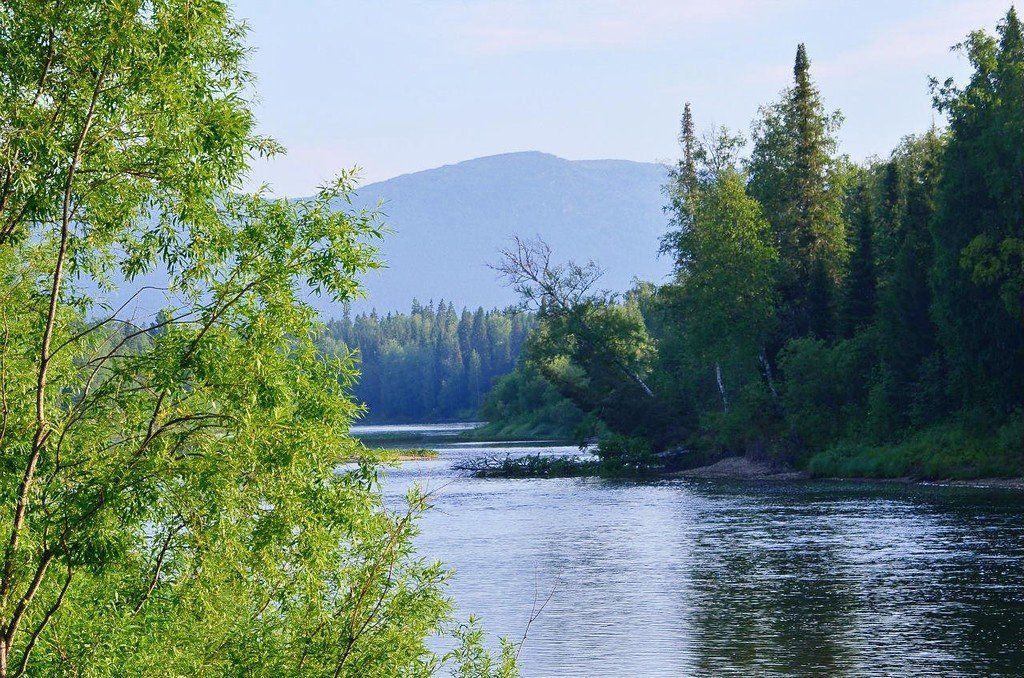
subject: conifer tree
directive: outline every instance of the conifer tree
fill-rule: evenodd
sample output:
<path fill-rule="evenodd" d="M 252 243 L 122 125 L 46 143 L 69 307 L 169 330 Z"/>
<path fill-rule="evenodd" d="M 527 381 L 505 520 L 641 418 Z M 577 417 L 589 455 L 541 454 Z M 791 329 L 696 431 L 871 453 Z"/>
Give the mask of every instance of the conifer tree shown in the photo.
<path fill-rule="evenodd" d="M 690 102 L 685 102 L 682 118 L 679 139 L 682 155 L 678 162 L 669 170 L 669 181 L 665 188 L 670 203 L 665 208 L 670 216 L 670 230 L 661 238 L 660 253 L 672 255 L 677 274 L 684 272 L 690 262 L 686 258 L 686 249 L 681 243 L 686 233 L 692 226 L 693 219 L 691 197 L 697 186 L 697 159 L 698 147 Z"/>
<path fill-rule="evenodd" d="M 774 231 L 781 258 L 779 285 L 782 339 L 808 335 L 826 339 L 834 333 L 836 299 L 846 255 L 846 239 L 842 216 L 841 167 L 837 160 L 834 132 L 840 121 L 838 114 L 827 114 L 810 76 L 810 64 L 804 45 L 800 44 L 795 55 L 793 86 L 786 91 L 781 101 L 762 110 L 762 117 L 754 129 L 755 144 L 750 163 L 750 193 L 761 203 Z"/>
<path fill-rule="evenodd" d="M 849 337 L 857 330 L 871 322 L 875 314 L 877 286 L 875 264 L 875 249 L 873 241 L 873 223 L 866 177 L 860 177 L 851 193 L 847 208 L 849 229 L 849 248 L 851 252 L 842 307 L 842 328 L 844 336 Z"/>

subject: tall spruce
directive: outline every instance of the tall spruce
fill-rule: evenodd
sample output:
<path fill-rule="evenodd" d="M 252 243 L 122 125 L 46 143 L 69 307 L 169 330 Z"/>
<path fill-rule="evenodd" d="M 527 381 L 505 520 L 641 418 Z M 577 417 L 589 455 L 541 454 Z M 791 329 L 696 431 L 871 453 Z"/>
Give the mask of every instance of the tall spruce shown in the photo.
<path fill-rule="evenodd" d="M 670 230 L 661 238 L 660 253 L 672 255 L 677 276 L 682 274 L 690 263 L 686 256 L 686 249 L 680 245 L 686 233 L 692 226 L 693 217 L 691 201 L 691 197 L 697 186 L 697 160 L 696 156 L 699 150 L 690 102 L 685 102 L 678 139 L 682 152 L 681 157 L 669 172 L 669 181 L 665 188 L 670 203 L 665 207 L 670 219 Z"/>
<path fill-rule="evenodd" d="M 841 329 L 844 336 L 848 337 L 872 321 L 874 316 L 876 307 L 877 287 L 873 233 L 874 226 L 869 196 L 869 189 L 866 177 L 860 177 L 856 182 L 847 201 L 847 215 L 850 256 L 842 306 Z"/>
<path fill-rule="evenodd" d="M 925 135 L 905 139 L 884 168 L 881 185 L 883 218 L 878 223 L 877 239 L 886 256 L 881 266 L 877 321 L 880 331 L 878 346 L 882 368 L 887 376 L 887 398 L 893 410 L 903 415 L 908 413 L 913 402 L 920 397 L 921 368 L 936 349 L 936 330 L 930 314 L 931 292 L 928 275 L 933 259 L 933 247 L 930 226 L 935 210 L 934 205 L 944 143 L 934 129 Z M 908 423 L 901 416 L 894 419 L 901 424 Z"/>
<path fill-rule="evenodd" d="M 842 216 L 841 165 L 837 159 L 834 133 L 841 119 L 839 114 L 826 114 L 818 91 L 810 77 L 810 64 L 804 44 L 800 44 L 796 53 L 793 84 L 776 104 L 762 109 L 761 117 L 754 129 L 755 144 L 750 163 L 750 193 L 761 203 L 774 231 L 781 259 L 779 282 L 781 331 L 780 344 L 789 338 L 807 336 L 826 338 L 834 335 L 839 287 L 847 252 L 845 230 Z"/>

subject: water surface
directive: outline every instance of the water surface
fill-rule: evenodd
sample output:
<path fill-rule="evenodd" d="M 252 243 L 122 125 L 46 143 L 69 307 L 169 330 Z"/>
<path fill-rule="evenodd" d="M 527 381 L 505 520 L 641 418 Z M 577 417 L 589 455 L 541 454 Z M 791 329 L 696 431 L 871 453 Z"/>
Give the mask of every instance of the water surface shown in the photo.
<path fill-rule="evenodd" d="M 407 462 L 387 472 L 384 492 L 395 502 L 414 481 L 437 491 L 434 510 L 422 519 L 421 552 L 455 567 L 451 590 L 461 615 L 477 614 L 489 633 L 520 638 L 534 610 L 547 599 L 547 605 L 531 626 L 520 658 L 524 676 L 835 675 L 1021 675 L 1024 662 L 1024 494 L 1009 491 L 882 484 L 806 482 L 773 483 L 688 480 L 617 482 L 593 479 L 513 480 L 466 478 L 451 468 L 457 460 L 500 451 L 482 444 L 449 444 L 439 437 L 439 460 Z M 575 448 L 551 446 L 539 449 L 548 454 L 576 454 Z M 520 444 L 499 448 L 513 454 L 539 451 Z"/>

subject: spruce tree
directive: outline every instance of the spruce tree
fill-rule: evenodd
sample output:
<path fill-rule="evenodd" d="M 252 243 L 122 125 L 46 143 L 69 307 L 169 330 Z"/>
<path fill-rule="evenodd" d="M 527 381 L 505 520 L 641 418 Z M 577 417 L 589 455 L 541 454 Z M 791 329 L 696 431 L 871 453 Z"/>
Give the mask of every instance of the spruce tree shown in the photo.
<path fill-rule="evenodd" d="M 859 329 L 872 321 L 875 313 L 877 288 L 873 234 L 873 224 L 869 190 L 866 184 L 866 179 L 862 177 L 857 182 L 848 200 L 847 213 L 849 247 L 851 252 L 842 307 L 842 331 L 845 337 L 851 336 Z"/>
<path fill-rule="evenodd" d="M 670 230 L 661 238 L 660 253 L 672 255 L 677 275 L 683 275 L 689 264 L 682 241 L 692 226 L 693 217 L 692 196 L 697 187 L 697 171 L 696 167 L 698 148 L 690 102 L 686 102 L 682 116 L 679 139 L 682 156 L 670 170 L 668 183 L 664 189 L 670 199 L 666 209 L 670 216 Z"/>
<path fill-rule="evenodd" d="M 818 91 L 810 77 L 810 64 L 804 45 L 799 44 L 794 65 L 794 82 L 778 103 L 762 110 L 762 118 L 754 127 L 755 144 L 750 163 L 750 192 L 762 205 L 773 228 L 781 259 L 779 282 L 782 340 L 808 335 L 824 338 L 832 336 L 835 328 L 835 307 L 846 254 L 846 236 L 842 216 L 842 195 L 839 178 L 841 169 L 836 157 L 836 141 L 833 135 L 839 121 L 838 114 L 829 115 L 825 111 Z"/>

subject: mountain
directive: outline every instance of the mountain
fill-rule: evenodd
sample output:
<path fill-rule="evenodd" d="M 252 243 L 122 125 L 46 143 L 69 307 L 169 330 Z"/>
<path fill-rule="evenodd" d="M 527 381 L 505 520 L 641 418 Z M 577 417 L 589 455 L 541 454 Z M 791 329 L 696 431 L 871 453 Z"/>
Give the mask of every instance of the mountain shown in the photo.
<path fill-rule="evenodd" d="M 619 160 L 571 161 L 540 152 L 517 152 L 479 158 L 364 185 L 353 198 L 353 206 L 373 208 L 381 200 L 390 232 L 380 247 L 386 268 L 368 273 L 363 280 L 370 298 L 353 303 L 353 310 L 408 311 L 412 300 L 450 300 L 458 307 L 502 307 L 516 302 L 514 292 L 504 287 L 487 264 L 495 262 L 513 235 L 544 238 L 551 246 L 556 259 L 595 260 L 606 272 L 600 283 L 601 288 L 619 291 L 629 288 L 634 276 L 647 280 L 660 280 L 671 270 L 669 261 L 657 258 L 658 238 L 667 229 L 661 190 L 668 173 L 663 165 Z M 127 312 L 141 322 L 151 318 L 166 302 L 163 295 L 154 291 L 132 294 L 145 286 L 166 286 L 166 273 L 159 269 L 111 292 L 99 291 L 93 282 L 85 281 L 86 288 L 115 308 L 129 302 Z M 340 317 L 342 309 L 327 298 L 309 297 L 326 319 Z"/>
<path fill-rule="evenodd" d="M 595 260 L 606 272 L 599 285 L 607 290 L 625 290 L 635 276 L 648 280 L 662 280 L 670 271 L 670 262 L 657 256 L 658 238 L 667 229 L 661 189 L 667 179 L 666 168 L 660 164 L 615 160 L 570 161 L 541 152 L 519 152 L 484 157 L 397 177 L 362 187 L 354 198 L 356 207 L 372 207 L 382 200 L 387 223 L 392 231 L 381 245 L 386 268 L 368 274 L 365 279 L 370 299 L 355 304 L 356 309 L 407 310 L 413 298 L 453 300 L 457 306 L 501 306 L 515 302 L 514 293 L 503 286 L 486 264 L 497 261 L 500 250 L 514 234 L 530 238 L 539 235 L 551 245 L 556 259 Z M 323 309 L 329 317 L 335 309 Z"/>

